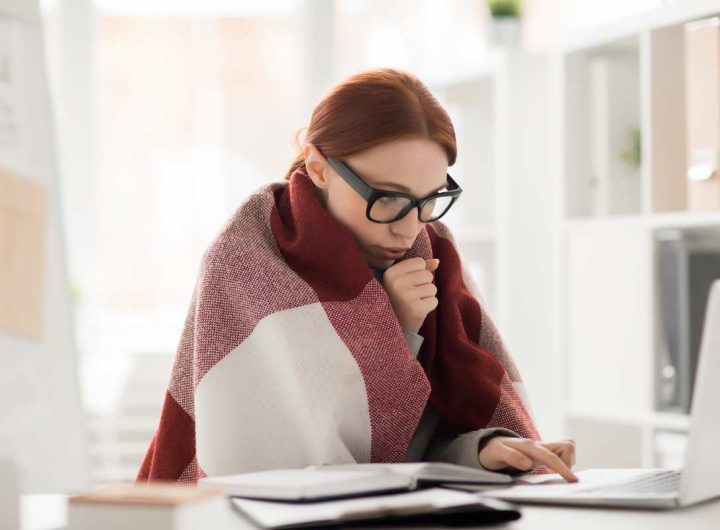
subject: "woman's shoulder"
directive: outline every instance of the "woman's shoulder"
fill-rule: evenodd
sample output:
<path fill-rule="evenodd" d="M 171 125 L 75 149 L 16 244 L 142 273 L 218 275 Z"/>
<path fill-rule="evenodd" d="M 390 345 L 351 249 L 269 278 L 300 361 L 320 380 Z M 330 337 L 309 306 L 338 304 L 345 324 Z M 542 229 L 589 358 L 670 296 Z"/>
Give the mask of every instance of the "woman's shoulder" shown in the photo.
<path fill-rule="evenodd" d="M 202 262 L 204 266 L 225 262 L 236 258 L 238 254 L 250 255 L 254 253 L 264 254 L 263 249 L 274 243 L 270 226 L 270 219 L 277 192 L 287 183 L 276 181 L 261 186 L 244 198 L 208 245 L 203 253 Z"/>
<path fill-rule="evenodd" d="M 450 228 L 446 224 L 439 220 L 431 222 L 428 225 L 433 231 L 437 236 L 454 241 L 454 237 L 452 232 Z"/>

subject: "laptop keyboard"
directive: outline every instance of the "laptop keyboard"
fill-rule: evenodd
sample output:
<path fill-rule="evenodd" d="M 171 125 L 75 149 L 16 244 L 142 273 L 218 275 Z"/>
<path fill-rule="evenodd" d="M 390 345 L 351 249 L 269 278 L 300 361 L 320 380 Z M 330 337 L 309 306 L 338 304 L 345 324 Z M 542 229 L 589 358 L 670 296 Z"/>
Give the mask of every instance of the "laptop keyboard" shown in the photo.
<path fill-rule="evenodd" d="M 659 493 L 670 493 L 679 491 L 681 471 L 671 470 L 663 470 L 661 471 L 653 472 L 625 481 L 612 484 L 603 485 L 581 490 L 582 494 L 590 493 L 597 494 L 636 494 Z"/>

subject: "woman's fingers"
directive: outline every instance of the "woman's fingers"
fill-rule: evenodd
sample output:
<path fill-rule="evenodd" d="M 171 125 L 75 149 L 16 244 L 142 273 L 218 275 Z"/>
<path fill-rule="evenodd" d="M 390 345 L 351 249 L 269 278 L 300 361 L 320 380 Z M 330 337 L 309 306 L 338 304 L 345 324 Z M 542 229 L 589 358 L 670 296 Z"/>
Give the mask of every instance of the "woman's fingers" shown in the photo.
<path fill-rule="evenodd" d="M 521 470 L 526 471 L 533 467 L 533 461 L 522 453 L 515 449 L 504 444 L 499 444 L 499 456 L 506 466 L 511 466 Z"/>
<path fill-rule="evenodd" d="M 438 291 L 437 286 L 433 283 L 430 283 L 418 286 L 414 289 L 419 298 L 424 298 L 431 297 L 436 295 Z"/>
<path fill-rule="evenodd" d="M 503 443 L 503 437 L 498 436 L 490 439 L 479 453 L 479 460 L 482 466 L 490 470 L 497 470 L 511 466 L 520 469 L 529 469 L 533 464 L 532 460 L 513 448 Z"/>
<path fill-rule="evenodd" d="M 575 465 L 576 455 L 576 445 L 574 440 L 566 440 L 559 442 L 563 455 L 566 455 L 568 460 L 566 463 L 569 467 Z"/>
<path fill-rule="evenodd" d="M 546 455 L 546 460 L 541 462 L 543 463 L 560 474 L 569 482 L 578 482 L 578 477 L 574 474 L 570 468 L 570 464 L 565 462 L 561 457 L 545 448 L 541 446 L 537 446 L 537 450 L 542 454 Z"/>
<path fill-rule="evenodd" d="M 574 458 L 571 449 L 566 446 L 560 446 L 553 448 L 547 448 L 555 454 L 559 456 L 566 466 L 571 467 L 574 463 Z"/>
<path fill-rule="evenodd" d="M 541 443 L 526 439 L 513 440 L 511 439 L 504 442 L 525 455 L 559 473 L 563 478 L 569 482 L 577 482 L 578 478 L 558 455 L 546 448 Z"/>
<path fill-rule="evenodd" d="M 571 467 L 575 464 L 575 442 L 572 440 L 565 440 L 557 442 L 540 442 L 540 444 L 557 455 L 562 459 L 566 466 Z"/>

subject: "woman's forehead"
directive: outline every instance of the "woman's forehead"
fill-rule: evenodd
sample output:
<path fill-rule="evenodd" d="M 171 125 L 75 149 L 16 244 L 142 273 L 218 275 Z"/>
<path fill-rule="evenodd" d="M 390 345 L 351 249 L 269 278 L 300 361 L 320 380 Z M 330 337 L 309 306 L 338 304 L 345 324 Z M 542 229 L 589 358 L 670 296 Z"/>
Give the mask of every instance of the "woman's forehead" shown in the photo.
<path fill-rule="evenodd" d="M 405 139 L 384 143 L 346 158 L 348 163 L 369 185 L 375 187 L 392 189 L 418 195 L 425 195 L 442 188 L 446 185 L 447 163 L 447 158 L 443 149 L 436 143 L 427 139 Z"/>

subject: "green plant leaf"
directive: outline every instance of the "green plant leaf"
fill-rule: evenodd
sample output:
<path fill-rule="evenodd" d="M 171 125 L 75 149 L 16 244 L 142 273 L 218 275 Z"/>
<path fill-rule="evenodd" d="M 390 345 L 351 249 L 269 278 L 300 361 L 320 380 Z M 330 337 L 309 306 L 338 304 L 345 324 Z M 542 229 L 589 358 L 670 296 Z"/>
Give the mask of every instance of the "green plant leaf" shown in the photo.
<path fill-rule="evenodd" d="M 491 14 L 493 18 L 520 18 L 521 14 L 520 0 L 487 0 L 488 5 Z"/>

